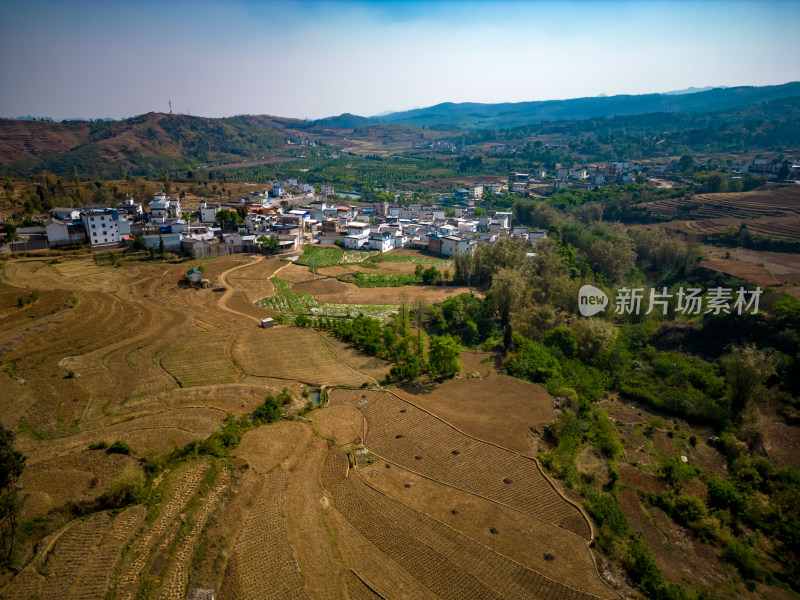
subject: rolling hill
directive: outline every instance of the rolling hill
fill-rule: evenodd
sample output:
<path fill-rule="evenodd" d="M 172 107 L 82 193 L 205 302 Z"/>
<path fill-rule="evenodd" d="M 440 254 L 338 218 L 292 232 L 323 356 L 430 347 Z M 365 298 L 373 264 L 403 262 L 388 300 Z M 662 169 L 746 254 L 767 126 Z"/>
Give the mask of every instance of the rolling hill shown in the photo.
<path fill-rule="evenodd" d="M 662 112 L 699 113 L 730 109 L 785 98 L 800 96 L 800 81 L 781 85 L 759 87 L 751 86 L 720 88 L 688 94 L 664 94 L 624 95 L 529 102 L 489 104 L 471 103 L 444 103 L 429 107 L 395 113 L 371 118 L 372 122 L 399 124 L 423 127 L 458 127 L 468 129 L 505 129 L 544 121 L 571 120 Z M 325 119 L 330 124 L 346 116 L 350 122 L 355 118 L 352 114 L 341 117 Z"/>

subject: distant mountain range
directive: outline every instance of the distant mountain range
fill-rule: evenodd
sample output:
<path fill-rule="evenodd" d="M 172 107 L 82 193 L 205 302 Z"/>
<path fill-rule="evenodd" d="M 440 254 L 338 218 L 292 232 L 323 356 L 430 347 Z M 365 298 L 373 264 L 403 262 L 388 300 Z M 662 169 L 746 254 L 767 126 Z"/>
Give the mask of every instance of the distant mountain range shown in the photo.
<path fill-rule="evenodd" d="M 603 96 L 562 100 L 491 104 L 471 103 L 444 103 L 429 107 L 369 117 L 363 117 L 347 113 L 339 116 L 321 119 L 316 122 L 328 127 L 348 128 L 363 127 L 379 124 L 390 124 L 423 127 L 457 127 L 467 129 L 504 129 L 547 121 L 597 118 L 665 112 L 698 113 L 729 109 L 781 99 L 800 96 L 800 82 L 792 82 L 781 85 L 757 87 L 747 86 L 724 88 L 693 88 L 660 94 Z"/>

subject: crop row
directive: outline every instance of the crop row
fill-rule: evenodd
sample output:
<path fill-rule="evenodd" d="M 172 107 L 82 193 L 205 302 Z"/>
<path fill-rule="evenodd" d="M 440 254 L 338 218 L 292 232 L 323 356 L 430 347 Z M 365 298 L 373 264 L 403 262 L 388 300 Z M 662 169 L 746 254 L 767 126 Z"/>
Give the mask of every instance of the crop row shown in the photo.
<path fill-rule="evenodd" d="M 322 247 L 306 245 L 303 250 L 303 254 L 294 263 L 306 266 L 314 266 L 315 269 L 337 264 L 342 261 L 343 251 L 337 247 Z"/>
<path fill-rule="evenodd" d="M 172 523 L 198 487 L 206 468 L 206 462 L 198 462 L 179 475 L 168 478 L 167 489 L 170 493 L 169 498 L 162 506 L 158 515 L 149 530 L 137 538 L 126 557 L 120 576 L 116 597 L 122 600 L 132 600 L 137 592 L 137 582 L 145 566 L 151 549 Z M 174 488 L 170 489 L 173 484 Z"/>
<path fill-rule="evenodd" d="M 283 469 L 277 469 L 268 475 L 256 501 L 249 511 L 234 545 L 233 552 L 228 565 L 220 594 L 220 600 L 228 598 L 257 598 L 304 599 L 308 597 L 299 573 L 299 568 L 288 540 L 284 511 L 286 489 L 288 482 L 288 472 Z"/>
<path fill-rule="evenodd" d="M 414 274 L 403 274 L 365 273 L 358 272 L 349 274 L 337 276 L 339 280 L 344 282 L 351 283 L 363 288 L 384 287 L 397 287 L 409 285 L 415 285 L 419 280 Z"/>
<path fill-rule="evenodd" d="M 508 559 L 490 548 L 466 536 L 423 513 L 385 495 L 369 486 L 368 482 L 358 477 L 350 477 L 356 491 L 388 520 L 413 532 L 415 536 L 440 551 L 454 562 L 474 575 L 481 581 L 504 597 L 525 599 L 529 598 L 561 600 L 585 599 L 594 598 L 589 594 L 579 592 L 526 567 Z M 594 574 L 585 574 L 590 578 Z M 583 544 L 577 540 L 575 544 Z"/>
<path fill-rule="evenodd" d="M 563 499 L 546 479 L 533 460 L 464 435 L 445 423 L 390 394 L 384 393 L 379 398 L 368 403 L 365 412 L 368 424 L 367 447 L 375 453 L 420 474 L 511 507 L 554 525 L 574 528 L 577 522 L 572 517 L 580 514 L 577 508 Z M 583 525 L 574 532 L 590 540 L 590 529 L 584 520 Z"/>
<path fill-rule="evenodd" d="M 377 256 L 372 259 L 375 262 L 379 262 L 383 261 L 387 262 L 402 263 L 425 264 L 441 266 L 452 266 L 454 261 L 419 255 L 398 254 L 389 252 Z"/>
<path fill-rule="evenodd" d="M 61 537 L 46 560 L 40 571 L 46 578 L 42 586 L 41 595 L 42 600 L 50 599 L 61 600 L 67 595 L 70 588 L 77 579 L 89 559 L 94 548 L 102 538 L 109 525 L 109 517 L 107 513 L 98 513 L 74 526 Z"/>

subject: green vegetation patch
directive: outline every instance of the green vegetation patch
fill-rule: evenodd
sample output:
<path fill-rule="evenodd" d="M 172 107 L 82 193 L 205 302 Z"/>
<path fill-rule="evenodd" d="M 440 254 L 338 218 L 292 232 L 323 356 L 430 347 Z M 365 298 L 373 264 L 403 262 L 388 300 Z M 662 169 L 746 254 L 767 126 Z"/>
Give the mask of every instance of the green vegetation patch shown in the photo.
<path fill-rule="evenodd" d="M 303 254 L 297 259 L 296 264 L 307 266 L 313 266 L 316 268 L 320 268 L 334 265 L 341 262 L 344 253 L 339 247 L 322 247 L 309 245 L 305 245 L 303 249 Z"/>
<path fill-rule="evenodd" d="M 337 278 L 342 282 L 352 283 L 360 287 L 366 288 L 381 287 L 396 287 L 408 285 L 414 285 L 418 282 L 418 278 L 412 274 L 395 274 L 363 273 L 357 272 L 352 274 L 342 275 Z"/>

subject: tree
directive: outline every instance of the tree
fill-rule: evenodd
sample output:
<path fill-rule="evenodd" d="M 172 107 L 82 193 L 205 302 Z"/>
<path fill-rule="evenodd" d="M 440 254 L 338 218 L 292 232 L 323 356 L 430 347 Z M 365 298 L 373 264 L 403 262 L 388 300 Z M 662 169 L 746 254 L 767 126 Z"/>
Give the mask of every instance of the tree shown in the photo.
<path fill-rule="evenodd" d="M 414 317 L 418 332 L 418 344 L 421 349 L 421 336 L 422 330 L 426 322 L 428 314 L 428 301 L 422 296 L 418 296 L 414 298 L 413 303 Z"/>
<path fill-rule="evenodd" d="M 217 212 L 215 218 L 217 224 L 219 224 L 223 231 L 233 229 L 235 225 L 241 222 L 241 218 L 237 212 L 226 209 L 222 209 Z"/>
<path fill-rule="evenodd" d="M 168 174 L 166 171 L 162 174 L 162 178 L 161 178 L 163 190 L 166 195 L 169 196 L 171 189 L 171 182 Z"/>
<path fill-rule="evenodd" d="M 519 302 L 526 296 L 526 279 L 520 269 L 508 268 L 500 270 L 496 273 L 492 282 L 491 293 L 496 307 L 500 315 L 500 323 L 503 328 L 509 323 L 511 312 L 518 307 Z"/>
<path fill-rule="evenodd" d="M 258 239 L 259 246 L 267 250 L 271 253 L 274 253 L 278 246 L 278 241 L 277 237 L 273 236 L 265 236 L 261 235 Z"/>
<path fill-rule="evenodd" d="M 422 273 L 422 279 L 425 284 L 430 285 L 438 285 L 441 280 L 441 273 L 435 266 L 431 266 Z"/>
<path fill-rule="evenodd" d="M 772 357 L 759 350 L 753 344 L 748 344 L 743 347 L 735 347 L 721 361 L 725 371 L 728 385 L 729 397 L 734 418 L 738 420 L 768 378 L 775 373 L 775 365 Z"/>
<path fill-rule="evenodd" d="M 6 243 L 8 244 L 12 251 L 12 256 L 15 255 L 14 248 L 13 244 L 17 243 L 20 239 L 20 237 L 15 224 L 7 220 L 4 226 Z"/>
<path fill-rule="evenodd" d="M 6 430 L 0 423 L 0 543 L 2 543 L 2 558 L 6 563 L 11 559 L 16 538 L 21 504 L 17 490 L 17 482 L 24 468 L 25 458 L 22 453 L 14 449 L 15 434 L 10 430 Z"/>
<path fill-rule="evenodd" d="M 165 252 L 165 246 L 163 238 L 159 234 L 159 253 L 162 258 L 164 258 L 166 253 Z"/>
<path fill-rule="evenodd" d="M 451 377 L 461 370 L 460 359 L 461 348 L 459 343 L 456 339 L 449 335 L 442 336 L 433 336 L 430 338 L 429 359 L 430 370 L 443 378 Z"/>
<path fill-rule="evenodd" d="M 685 172 L 693 169 L 694 165 L 694 160 L 692 156 L 688 155 L 684 155 L 679 159 L 679 163 L 681 170 Z"/>

